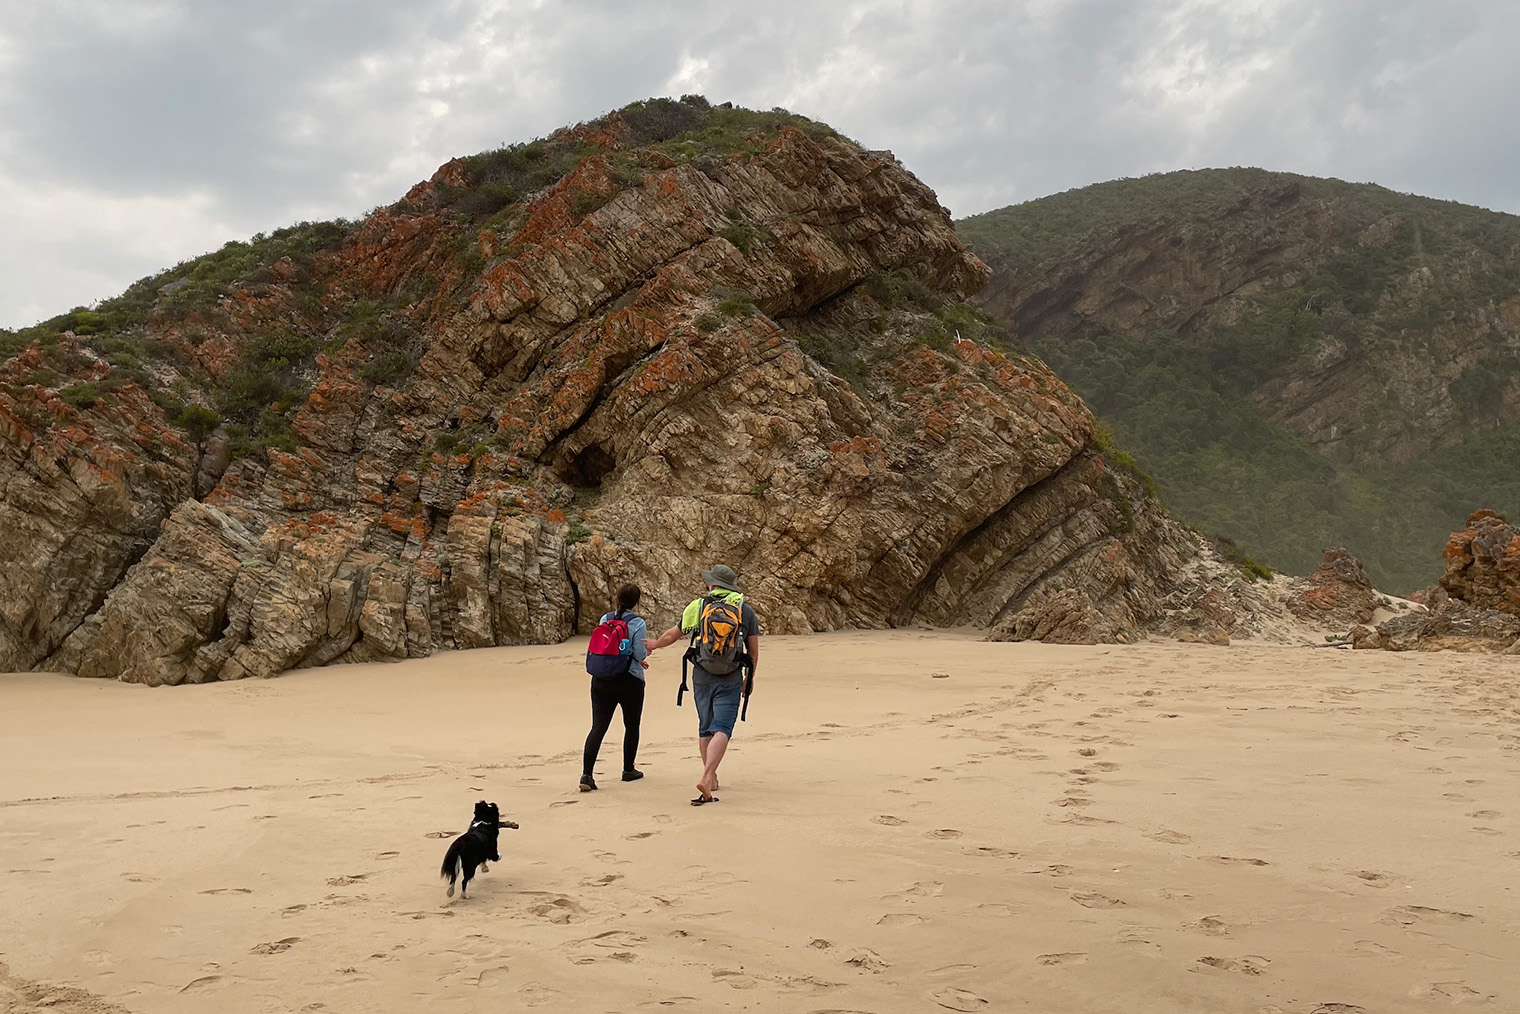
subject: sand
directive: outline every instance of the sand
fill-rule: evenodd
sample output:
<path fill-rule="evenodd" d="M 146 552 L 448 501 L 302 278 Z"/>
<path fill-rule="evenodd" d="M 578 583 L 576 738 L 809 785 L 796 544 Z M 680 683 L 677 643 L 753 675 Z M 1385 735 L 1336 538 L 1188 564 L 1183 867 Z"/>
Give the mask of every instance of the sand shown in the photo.
<path fill-rule="evenodd" d="M 694 711 L 674 707 L 673 653 L 653 673 L 639 783 L 619 783 L 619 725 L 604 744 L 599 793 L 574 791 L 589 708 L 576 645 L 454 652 L 399 665 L 336 667 L 265 681 L 157 690 L 40 674 L 0 677 L 0 1010 L 63 1012 L 633 1010 L 1176 1012 L 1423 1012 L 1465 1002 L 1520 1011 L 1520 659 L 1491 657 L 1161 644 L 1085 647 L 987 644 L 957 633 L 904 632 L 768 639 L 760 689 L 722 772 L 721 804 L 694 809 Z M 503 861 L 474 882 L 469 900 L 446 902 L 437 871 L 449 835 L 462 831 L 476 799 L 494 799 L 522 830 L 503 832 Z"/>

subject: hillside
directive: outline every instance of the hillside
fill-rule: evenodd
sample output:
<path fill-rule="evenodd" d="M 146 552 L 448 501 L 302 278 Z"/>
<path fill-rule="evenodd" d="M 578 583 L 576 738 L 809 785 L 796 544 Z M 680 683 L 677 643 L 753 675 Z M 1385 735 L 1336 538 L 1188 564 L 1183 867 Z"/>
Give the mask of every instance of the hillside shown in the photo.
<path fill-rule="evenodd" d="M 995 625 L 1000 637 L 1124 639 L 1191 606 L 1211 573 L 1216 602 L 1244 587 L 1150 498 L 1076 396 L 1040 362 L 1003 351 L 1001 332 L 962 300 L 985 283 L 987 267 L 965 251 L 934 194 L 886 153 L 866 152 L 826 127 L 784 112 L 756 113 L 691 97 L 645 101 L 536 141 L 453 161 L 363 222 L 308 223 L 227 247 L 132 285 L 121 297 L 5 337 L 11 357 L 0 368 L 0 537 L 11 565 L 0 576 L 0 671 L 34 667 L 159 684 L 272 675 L 294 666 L 413 657 L 446 648 L 553 642 L 589 628 L 619 583 L 638 580 L 648 614 L 665 623 L 694 591 L 698 570 L 720 559 L 736 566 L 772 634 L 908 623 Z M 1209 609 L 1210 637 L 1227 637 L 1238 614 Z"/>
<path fill-rule="evenodd" d="M 1247 169 L 1171 173 L 1096 185 L 965 219 L 956 230 L 993 268 L 992 282 L 974 299 L 1079 392 L 1158 482 L 1168 506 L 1203 530 L 1235 540 L 1252 556 L 1295 573 L 1313 569 L 1323 546 L 1344 545 L 1361 558 L 1378 587 L 1405 593 L 1434 582 L 1447 535 L 1478 507 L 1520 510 L 1520 218 L 1359 184 Z"/>

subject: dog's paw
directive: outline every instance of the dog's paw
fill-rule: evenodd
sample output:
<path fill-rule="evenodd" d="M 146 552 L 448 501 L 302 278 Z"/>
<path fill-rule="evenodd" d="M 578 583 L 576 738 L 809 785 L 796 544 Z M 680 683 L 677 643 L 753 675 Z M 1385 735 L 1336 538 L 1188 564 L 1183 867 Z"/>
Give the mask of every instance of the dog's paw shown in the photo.
<path fill-rule="evenodd" d="M 455 887 L 451 884 L 446 891 L 446 897 L 452 898 L 455 893 Z"/>
<path fill-rule="evenodd" d="M 512 829 L 519 829 L 519 823 L 511 821 L 502 821 L 500 826 L 503 828 Z"/>
<path fill-rule="evenodd" d="M 489 867 L 486 862 L 482 862 L 480 866 L 480 872 L 485 873 L 489 872 Z"/>

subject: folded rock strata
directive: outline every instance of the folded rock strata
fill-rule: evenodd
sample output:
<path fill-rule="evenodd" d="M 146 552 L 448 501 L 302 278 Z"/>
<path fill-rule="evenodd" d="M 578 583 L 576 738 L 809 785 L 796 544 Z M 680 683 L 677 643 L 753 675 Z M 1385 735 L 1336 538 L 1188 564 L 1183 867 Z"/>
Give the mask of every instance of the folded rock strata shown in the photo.
<path fill-rule="evenodd" d="M 712 561 L 733 564 L 772 634 L 911 623 L 990 625 L 996 636 L 1118 640 L 1197 605 L 1221 628 L 1226 603 L 1200 604 L 1179 577 L 1209 551 L 1095 448 L 1091 413 L 1043 364 L 964 336 L 949 307 L 984 284 L 987 268 L 963 249 L 932 192 L 893 160 L 823 132 L 784 127 L 749 136 L 737 154 L 683 158 L 632 144 L 629 126 L 616 114 L 549 139 L 580 156 L 566 175 L 487 219 L 450 210 L 447 201 L 487 193 L 468 160 L 457 160 L 310 261 L 281 260 L 223 293 L 214 311 L 172 312 L 168 285 L 135 336 L 164 355 L 122 383 L 106 343 L 80 329 L 32 345 L 0 367 L 0 537 L 9 565 L 0 572 L 0 670 L 43 668 L 161 685 L 271 675 L 295 667 L 422 656 L 439 649 L 554 642 L 588 628 L 621 582 L 638 581 L 654 625 L 669 623 Z M 275 341 L 314 349 L 298 400 L 273 400 L 260 419 L 279 439 L 239 453 L 237 428 L 197 429 L 182 405 L 221 405 L 251 360 L 294 370 Z"/>

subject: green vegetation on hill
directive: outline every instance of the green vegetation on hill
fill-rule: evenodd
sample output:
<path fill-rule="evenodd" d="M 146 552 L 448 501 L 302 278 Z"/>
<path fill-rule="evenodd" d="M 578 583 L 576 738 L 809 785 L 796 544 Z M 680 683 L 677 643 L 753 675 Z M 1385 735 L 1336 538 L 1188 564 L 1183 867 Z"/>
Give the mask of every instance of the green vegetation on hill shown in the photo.
<path fill-rule="evenodd" d="M 1207 534 L 1225 537 L 1273 567 L 1297 574 L 1314 570 L 1326 546 L 1345 546 L 1363 559 L 1374 582 L 1385 590 L 1403 594 L 1432 583 L 1441 571 L 1440 552 L 1448 536 L 1476 506 L 1491 506 L 1515 516 L 1520 510 L 1520 423 L 1475 433 L 1457 447 L 1428 452 L 1409 463 L 1353 466 L 1326 456 L 1269 419 L 1264 411 L 1171 334 L 1145 339 L 1111 337 L 1101 342 L 1036 341 L 1030 345 L 1113 429 L 1120 445 L 1132 449 L 1140 466 L 1154 477 L 1169 508 Z"/>
<path fill-rule="evenodd" d="M 350 292 L 351 285 L 334 287 L 319 255 L 339 250 L 363 225 L 359 221 L 305 222 L 236 242 L 135 282 L 120 295 L 16 331 L 0 329 L 0 359 L 7 359 L 37 340 L 48 364 L 24 379 L 31 384 L 61 385 L 60 396 L 76 407 L 87 408 L 130 382 L 149 389 L 172 422 L 195 431 L 197 443 L 218 426 L 226 427 L 234 456 L 257 453 L 266 447 L 295 448 L 290 421 L 316 379 L 315 356 L 356 338 L 370 355 L 359 375 L 373 384 L 403 384 L 421 359 L 423 337 L 412 307 L 444 294 L 445 281 L 431 272 L 413 273 L 397 292 Z M 418 208 L 400 202 L 389 209 L 397 215 L 434 214 L 443 237 L 456 246 L 451 279 L 456 294 L 472 287 L 485 262 L 476 240 L 487 227 L 509 236 L 526 217 L 525 202 L 576 169 L 589 155 L 607 155 L 617 187 L 633 186 L 650 166 L 758 151 L 762 142 L 790 126 L 816 139 L 837 135 L 826 126 L 782 110 L 754 111 L 688 94 L 679 99 L 651 98 L 546 137 L 468 157 L 463 185 L 436 184 Z M 98 381 L 68 384 L 66 356 L 56 351 L 60 334 L 67 330 L 110 364 L 109 375 Z M 186 343 L 197 346 L 213 334 L 234 338 L 239 361 L 215 379 L 186 360 Z M 252 329 L 231 321 L 223 304 L 238 289 L 258 299 L 277 294 L 264 308 L 276 319 Z M 720 232 L 744 252 L 772 239 L 765 229 L 736 217 Z M 571 210 L 585 216 L 616 194 L 576 194 Z M 173 390 L 164 390 L 149 380 L 156 365 L 179 374 Z M 615 143 L 605 148 L 592 142 L 611 136 Z"/>
<path fill-rule="evenodd" d="M 607 130 L 615 136 L 620 149 L 610 157 L 624 186 L 636 182 L 640 174 L 639 150 L 652 149 L 679 162 L 759 150 L 756 139 L 770 137 L 791 126 L 816 139 L 838 135 L 829 127 L 785 110 L 755 111 L 727 103 L 713 105 L 701 95 L 684 95 L 680 99 L 654 98 L 634 103 L 596 119 L 545 137 L 476 154 L 464 160 L 469 182 L 462 186 L 440 186 L 433 191 L 430 207 L 460 213 L 474 220 L 489 218 L 550 185 L 574 170 L 581 160 L 604 151 L 589 136 Z M 576 213 L 583 214 L 595 209 L 581 206 Z"/>
<path fill-rule="evenodd" d="M 1520 294 L 1520 218 L 1359 184 L 1242 169 L 1172 173 L 1102 184 L 979 215 L 956 224 L 963 239 L 1007 277 L 1006 290 L 1047 293 L 1029 305 L 1040 325 L 1021 328 L 1017 294 L 1000 317 L 1077 391 L 1156 479 L 1170 508 L 1201 530 L 1232 540 L 1252 556 L 1292 573 L 1313 569 L 1324 546 L 1343 545 L 1362 558 L 1375 582 L 1389 591 L 1410 592 L 1435 580 L 1445 539 L 1475 507 L 1520 511 L 1520 424 L 1512 398 L 1520 368 L 1520 347 L 1497 304 Z M 1276 420 L 1288 411 L 1279 396 L 1289 381 L 1339 413 L 1355 412 L 1337 440 L 1320 449 Z M 1126 286 L 1133 277 L 1148 313 L 1143 327 L 1116 326 L 1134 302 L 1103 318 L 1101 285 Z M 1418 432 L 1396 462 L 1387 449 L 1452 407 L 1459 416 L 1461 443 L 1449 447 L 1449 430 Z M 1442 388 L 1408 380 L 1437 375 L 1449 362 L 1469 363 Z M 1163 264 L 1152 273 L 1114 274 L 1114 262 Z M 1228 282 L 1213 258 L 1230 259 Z M 1321 362 L 1356 379 L 1342 383 Z"/>
<path fill-rule="evenodd" d="M 274 265 L 289 258 L 295 279 L 309 281 L 311 261 L 317 254 L 337 248 L 355 229 L 358 223 L 338 220 L 300 223 L 268 234 L 257 234 L 248 241 L 230 241 L 219 250 L 189 260 L 133 283 L 126 291 L 91 308 L 79 307 L 33 326 L 12 331 L 0 331 L 0 358 L 7 358 L 37 338 L 49 343 L 65 330 L 94 339 L 91 343 L 113 363 L 130 358 L 153 358 L 153 347 L 137 348 L 131 342 L 111 342 L 139 330 L 156 310 L 171 320 L 188 318 L 194 313 L 208 318 L 217 314 L 219 301 L 235 283 L 256 287 L 277 281 Z"/>
<path fill-rule="evenodd" d="M 1502 261 L 1515 257 L 1520 221 L 1513 216 L 1455 202 L 1396 192 L 1377 185 L 1273 172 L 1253 167 L 1171 172 L 1118 180 L 1072 190 L 958 220 L 956 227 L 961 238 L 985 257 L 1022 265 L 1052 261 L 1091 246 L 1096 238 L 1148 223 L 1191 221 L 1205 227 L 1240 207 L 1249 192 L 1284 180 L 1296 184 L 1304 199 L 1354 207 L 1368 223 L 1394 214 L 1421 219 L 1424 225 L 1419 242 L 1419 255 L 1429 257 L 1480 251 Z"/>

